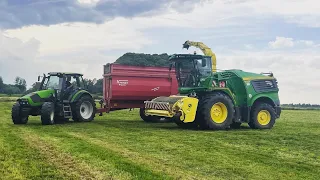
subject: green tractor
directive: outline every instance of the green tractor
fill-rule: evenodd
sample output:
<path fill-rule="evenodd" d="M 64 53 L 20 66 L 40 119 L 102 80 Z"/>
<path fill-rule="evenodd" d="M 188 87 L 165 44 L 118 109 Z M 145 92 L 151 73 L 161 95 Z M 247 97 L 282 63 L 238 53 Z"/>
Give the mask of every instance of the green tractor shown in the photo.
<path fill-rule="evenodd" d="M 67 121 L 71 118 L 76 122 L 91 121 L 94 119 L 96 111 L 96 104 L 91 94 L 86 90 L 84 80 L 83 82 L 82 74 L 74 73 L 50 72 L 47 77 L 45 73 L 40 84 L 39 90 L 26 95 L 18 99 L 12 108 L 12 120 L 14 124 L 27 124 L 29 116 L 41 116 L 41 121 L 43 125 L 52 125 L 56 123 L 61 123 Z M 37 80 L 40 81 L 40 75 Z"/>
<path fill-rule="evenodd" d="M 216 72 L 212 67 L 211 57 L 193 54 L 175 54 L 170 57 L 171 64 L 170 69 L 175 68 L 177 78 L 179 85 L 179 95 L 174 95 L 167 97 L 158 97 L 150 101 L 145 101 L 145 114 L 148 116 L 155 116 L 159 117 L 172 118 L 178 126 L 191 128 L 210 129 L 216 129 L 239 128 L 242 123 L 248 123 L 251 128 L 258 129 L 269 129 L 273 127 L 276 119 L 280 117 L 281 110 L 278 92 L 279 91 L 277 79 L 273 77 L 273 73 L 259 74 L 237 70 L 227 70 Z"/>

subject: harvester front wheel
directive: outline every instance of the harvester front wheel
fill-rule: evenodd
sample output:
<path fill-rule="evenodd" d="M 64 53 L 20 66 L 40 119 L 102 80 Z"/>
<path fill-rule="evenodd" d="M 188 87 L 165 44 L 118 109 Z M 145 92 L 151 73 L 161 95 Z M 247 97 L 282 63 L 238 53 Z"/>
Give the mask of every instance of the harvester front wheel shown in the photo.
<path fill-rule="evenodd" d="M 199 118 L 199 124 L 202 129 L 213 129 L 220 130 L 228 128 L 232 122 L 232 120 L 234 116 L 234 106 L 232 101 L 227 95 L 220 93 L 215 93 L 203 98 L 199 104 L 198 112 L 201 118 L 200 120 Z"/>
<path fill-rule="evenodd" d="M 269 104 L 265 103 L 259 103 L 253 107 L 251 115 L 251 119 L 249 123 L 249 126 L 254 129 L 270 129 L 274 126 L 276 117 L 276 113 L 274 108 Z"/>
<path fill-rule="evenodd" d="M 55 107 L 53 102 L 47 102 L 43 103 L 41 110 L 41 119 L 42 125 L 52 125 L 54 124 L 55 114 Z"/>
<path fill-rule="evenodd" d="M 20 105 L 18 102 L 14 104 L 12 108 L 12 120 L 14 124 L 26 124 L 28 121 L 28 116 L 23 116 L 20 109 L 21 109 L 20 106 Z"/>

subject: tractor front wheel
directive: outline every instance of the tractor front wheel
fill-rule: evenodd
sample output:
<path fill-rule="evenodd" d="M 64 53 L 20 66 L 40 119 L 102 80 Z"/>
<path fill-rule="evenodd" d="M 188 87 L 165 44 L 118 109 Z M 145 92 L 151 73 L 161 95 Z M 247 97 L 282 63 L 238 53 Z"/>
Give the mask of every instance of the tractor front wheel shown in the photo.
<path fill-rule="evenodd" d="M 85 95 L 86 96 L 82 96 L 76 103 L 72 113 L 73 115 L 73 120 L 77 122 L 88 122 L 94 120 L 95 115 L 96 111 L 96 105 L 92 97 Z"/>
<path fill-rule="evenodd" d="M 21 112 L 20 104 L 18 102 L 14 104 L 12 108 L 12 120 L 14 124 L 26 124 L 28 121 L 28 116 L 23 116 Z"/>
<path fill-rule="evenodd" d="M 274 108 L 269 104 L 265 103 L 259 103 L 253 107 L 251 115 L 251 119 L 249 123 L 249 126 L 254 129 L 270 129 L 274 126 L 276 117 L 276 113 Z"/>
<path fill-rule="evenodd" d="M 43 125 L 52 125 L 56 122 L 54 120 L 55 118 L 55 106 L 53 102 L 46 102 L 42 105 L 41 112 L 41 121 Z"/>
<path fill-rule="evenodd" d="M 228 128 L 232 122 L 232 120 L 234 116 L 234 106 L 232 101 L 227 95 L 220 93 L 215 93 L 213 94 L 206 96 L 208 97 L 203 98 L 199 104 L 198 111 L 200 117 L 198 121 L 201 129 L 213 129 L 220 130 Z"/>

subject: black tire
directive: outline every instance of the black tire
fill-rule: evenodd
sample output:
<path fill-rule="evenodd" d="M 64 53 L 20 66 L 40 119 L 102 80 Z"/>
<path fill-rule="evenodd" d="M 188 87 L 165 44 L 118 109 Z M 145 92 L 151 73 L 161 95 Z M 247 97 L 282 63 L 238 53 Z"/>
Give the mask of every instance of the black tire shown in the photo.
<path fill-rule="evenodd" d="M 207 96 L 203 98 L 200 101 L 197 114 L 199 113 L 198 117 L 197 115 L 197 120 L 199 124 L 201 129 L 222 130 L 228 128 L 232 122 L 232 121 L 234 117 L 234 112 L 235 112 L 233 103 L 231 99 L 226 95 L 222 93 L 215 93 Z M 218 105 L 220 106 L 218 107 L 222 106 L 226 108 L 222 110 L 224 112 L 217 111 L 217 115 L 220 115 L 222 112 L 221 122 L 219 122 L 216 118 L 215 121 L 212 117 L 211 112 L 211 110 L 215 104 L 217 108 Z M 225 112 L 225 114 L 222 113 Z M 218 102 L 219 104 L 217 105 Z"/>
<path fill-rule="evenodd" d="M 140 109 L 139 113 L 142 120 L 148 123 L 166 123 L 174 121 L 170 118 L 168 118 L 153 116 L 149 116 L 145 115 L 145 108 L 140 108 Z"/>
<path fill-rule="evenodd" d="M 56 122 L 54 120 L 55 118 L 55 106 L 53 102 L 44 102 L 41 109 L 41 119 L 42 125 L 52 125 Z"/>
<path fill-rule="evenodd" d="M 92 97 L 88 95 L 84 95 L 75 103 L 73 108 L 72 109 L 73 120 L 77 122 L 88 122 L 93 121 L 95 116 L 96 110 L 96 105 L 93 98 Z M 83 113 L 88 110 L 88 112 L 84 114 L 81 113 Z"/>
<path fill-rule="evenodd" d="M 274 126 L 276 118 L 276 114 L 275 110 L 270 104 L 266 103 L 260 103 L 256 105 L 255 105 L 252 110 L 251 113 L 251 118 L 249 123 L 248 123 L 251 128 L 254 129 L 270 129 Z M 259 121 L 258 116 L 259 112 L 263 113 L 260 116 L 261 119 Z"/>
<path fill-rule="evenodd" d="M 239 129 L 240 128 L 242 123 L 238 122 L 233 122 L 230 126 L 231 129 Z"/>
<path fill-rule="evenodd" d="M 14 124 L 27 124 L 28 120 L 28 116 L 22 116 L 20 108 L 20 104 L 18 102 L 14 104 L 12 108 L 12 120 Z"/>

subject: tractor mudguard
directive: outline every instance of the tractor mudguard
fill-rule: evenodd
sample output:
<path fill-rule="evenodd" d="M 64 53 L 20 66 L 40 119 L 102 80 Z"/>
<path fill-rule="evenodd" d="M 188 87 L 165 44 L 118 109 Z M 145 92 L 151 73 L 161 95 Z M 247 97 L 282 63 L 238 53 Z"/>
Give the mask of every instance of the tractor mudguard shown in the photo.
<path fill-rule="evenodd" d="M 69 99 L 70 103 L 77 102 L 75 101 L 79 100 L 82 95 L 89 95 L 92 99 L 93 97 L 92 96 L 88 91 L 84 90 L 81 90 L 75 93 L 72 94 L 74 95 L 71 95 Z"/>

